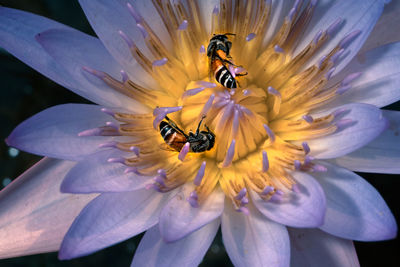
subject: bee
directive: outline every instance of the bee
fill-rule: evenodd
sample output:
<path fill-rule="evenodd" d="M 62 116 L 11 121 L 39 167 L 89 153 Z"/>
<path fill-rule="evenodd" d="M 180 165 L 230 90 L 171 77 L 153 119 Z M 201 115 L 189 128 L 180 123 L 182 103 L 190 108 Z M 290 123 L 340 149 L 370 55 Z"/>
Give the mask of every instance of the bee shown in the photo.
<path fill-rule="evenodd" d="M 234 76 L 229 70 L 227 66 L 236 66 L 229 60 L 233 58 L 229 54 L 232 44 L 228 39 L 227 35 L 236 35 L 231 33 L 226 33 L 224 34 L 218 34 L 213 36 L 210 40 L 210 42 L 207 48 L 207 55 L 209 58 L 210 78 L 212 74 L 214 74 L 215 80 L 225 87 L 231 89 L 237 89 L 238 83 Z M 247 75 L 247 73 L 240 73 L 235 76 L 242 76 Z"/>
<path fill-rule="evenodd" d="M 188 135 L 182 130 L 170 119 L 166 115 L 165 120 L 161 121 L 159 125 L 160 133 L 164 140 L 167 145 L 171 148 L 179 152 L 187 141 L 190 145 L 190 151 L 196 153 L 207 151 L 212 149 L 215 143 L 215 135 L 205 124 L 206 131 L 200 131 L 201 125 L 205 116 L 203 116 L 198 125 L 196 132 L 194 133 L 190 131 Z"/>

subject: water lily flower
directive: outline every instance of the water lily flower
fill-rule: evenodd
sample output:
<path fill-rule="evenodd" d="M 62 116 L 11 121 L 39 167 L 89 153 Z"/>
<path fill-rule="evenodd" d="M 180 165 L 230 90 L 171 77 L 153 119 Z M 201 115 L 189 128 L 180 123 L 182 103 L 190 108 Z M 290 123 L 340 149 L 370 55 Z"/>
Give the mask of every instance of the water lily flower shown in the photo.
<path fill-rule="evenodd" d="M 400 173 L 399 125 L 400 113 L 379 108 L 400 100 L 400 43 L 396 42 L 359 53 L 388 1 L 382 0 L 329 1 L 213 0 L 201 1 L 181 0 L 171 1 L 79 0 L 80 4 L 98 37 L 93 37 L 45 18 L 5 7 L 0 8 L 0 46 L 39 72 L 96 104 L 64 104 L 47 109 L 21 123 L 6 140 L 9 146 L 46 157 L 0 192 L 0 257 L 8 257 L 59 250 L 59 259 L 70 259 L 90 254 L 146 231 L 133 258 L 132 266 L 195 266 L 200 263 L 220 227 L 225 248 L 234 266 L 358 266 L 358 260 L 351 240 L 374 241 L 395 238 L 397 231 L 396 222 L 384 200 L 372 186 L 353 171 Z M 160 133 L 159 125 L 168 115 L 183 132 L 195 131 L 204 116 L 201 132 L 207 128 L 215 134 L 215 143 L 208 152 L 194 153 L 189 142 L 176 149 L 171 148 Z M 225 66 L 238 83 L 237 88 L 226 88 L 210 69 L 207 45 L 214 34 L 226 34 L 232 45 Z M 380 39 L 390 36 L 397 30 L 383 26 Z M 376 42 L 372 35 L 367 44 Z"/>

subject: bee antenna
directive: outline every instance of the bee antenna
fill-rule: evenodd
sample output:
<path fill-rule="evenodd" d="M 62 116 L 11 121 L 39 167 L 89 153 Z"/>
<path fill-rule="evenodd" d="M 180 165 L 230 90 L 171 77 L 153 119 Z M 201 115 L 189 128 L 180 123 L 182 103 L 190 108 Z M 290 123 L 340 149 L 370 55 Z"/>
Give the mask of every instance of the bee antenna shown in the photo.
<path fill-rule="evenodd" d="M 236 34 L 232 33 L 226 33 L 223 35 L 229 35 L 236 36 Z"/>

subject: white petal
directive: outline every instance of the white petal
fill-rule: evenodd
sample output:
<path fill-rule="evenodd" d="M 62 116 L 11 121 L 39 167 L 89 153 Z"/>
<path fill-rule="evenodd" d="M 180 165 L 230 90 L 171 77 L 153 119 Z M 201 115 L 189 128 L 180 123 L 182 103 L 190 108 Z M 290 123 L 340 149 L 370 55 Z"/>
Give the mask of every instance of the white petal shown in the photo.
<path fill-rule="evenodd" d="M 248 215 L 236 211 L 232 209 L 232 204 L 228 200 L 225 204 L 225 210 L 222 216 L 222 222 L 221 226 L 224 245 L 230 258 L 235 266 L 241 267 L 254 266 L 289 266 L 290 258 L 290 243 L 288 233 L 286 227 L 270 220 L 266 218 L 255 208 L 248 204 L 250 214 Z"/>
<path fill-rule="evenodd" d="M 83 69 L 83 67 L 88 67 L 95 70 L 105 72 L 117 80 L 121 80 L 121 76 L 120 72 L 122 68 L 107 51 L 99 39 L 75 30 L 70 30 L 53 29 L 40 33 L 36 38 L 37 40 L 49 54 L 73 76 L 77 82 L 79 87 L 85 90 L 82 94 L 87 98 L 92 101 L 99 104 L 110 107 L 121 107 L 136 112 L 145 112 L 146 108 L 141 104 L 129 97 L 118 92 L 107 85 L 104 81 Z"/>
<path fill-rule="evenodd" d="M 48 252 L 57 251 L 66 232 L 74 219 L 85 205 L 97 195 L 84 195 L 63 194 L 59 192 L 59 187 L 62 180 L 71 167 L 75 166 L 74 162 L 45 158 L 24 173 L 4 189 L 0 193 L 0 258 L 4 258 Z"/>
<path fill-rule="evenodd" d="M 317 158 L 322 159 L 333 158 L 342 156 L 354 151 L 362 147 L 370 142 L 380 135 L 387 127 L 388 121 L 382 114 L 381 110 L 374 106 L 360 103 L 353 103 L 337 107 L 336 110 L 342 110 L 343 112 L 337 120 L 349 120 L 347 125 L 332 134 L 321 137 L 316 139 L 306 140 L 311 150 L 311 155 Z"/>
<path fill-rule="evenodd" d="M 193 266 L 198 266 L 212 242 L 216 234 L 220 224 L 220 219 L 218 218 L 187 236 L 178 241 L 171 243 L 164 242 L 160 234 L 158 225 L 155 226 L 147 231 L 141 241 L 130 266 L 146 266 L 150 267 L 161 266 L 180 266 L 184 267 Z"/>
<path fill-rule="evenodd" d="M 302 229 L 288 228 L 291 247 L 291 267 L 318 267 L 322 266 L 327 267 L 355 267 L 360 266 L 358 260 L 356 252 L 352 241 L 350 240 L 342 239 L 326 233 L 317 229 Z"/>
<path fill-rule="evenodd" d="M 382 110 L 384 117 L 389 120 L 389 127 L 377 138 L 365 146 L 353 152 L 342 157 L 330 160 L 332 162 L 354 171 L 379 173 L 400 174 L 400 112 L 396 111 Z"/>
<path fill-rule="evenodd" d="M 397 233 L 397 225 L 392 213 L 383 199 L 373 186 L 356 174 L 346 169 L 325 162 L 320 164 L 327 166 L 327 172 L 323 173 L 315 173 L 314 175 L 318 180 L 325 191 L 327 203 L 326 202 L 327 209 L 324 224 L 319 228 L 329 233 L 343 238 L 364 241 L 374 241 L 390 239 L 395 237 Z"/>
<path fill-rule="evenodd" d="M 198 208 L 193 208 L 187 200 L 190 194 L 194 189 L 194 185 L 191 183 L 185 185 L 180 192 L 167 203 L 160 214 L 160 222 L 159 220 L 160 233 L 166 242 L 173 242 L 182 238 L 218 217 L 222 214 L 224 206 L 224 201 L 225 195 L 218 187 Z"/>

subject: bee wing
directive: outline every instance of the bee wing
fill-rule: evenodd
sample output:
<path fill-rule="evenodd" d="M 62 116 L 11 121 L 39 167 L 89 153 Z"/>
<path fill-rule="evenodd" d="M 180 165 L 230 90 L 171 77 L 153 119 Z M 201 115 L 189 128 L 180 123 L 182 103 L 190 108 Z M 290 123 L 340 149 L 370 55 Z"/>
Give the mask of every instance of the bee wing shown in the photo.
<path fill-rule="evenodd" d="M 208 71 L 209 81 L 212 82 L 214 77 L 213 78 L 214 74 L 212 68 L 212 57 L 209 57 L 208 67 Z"/>

